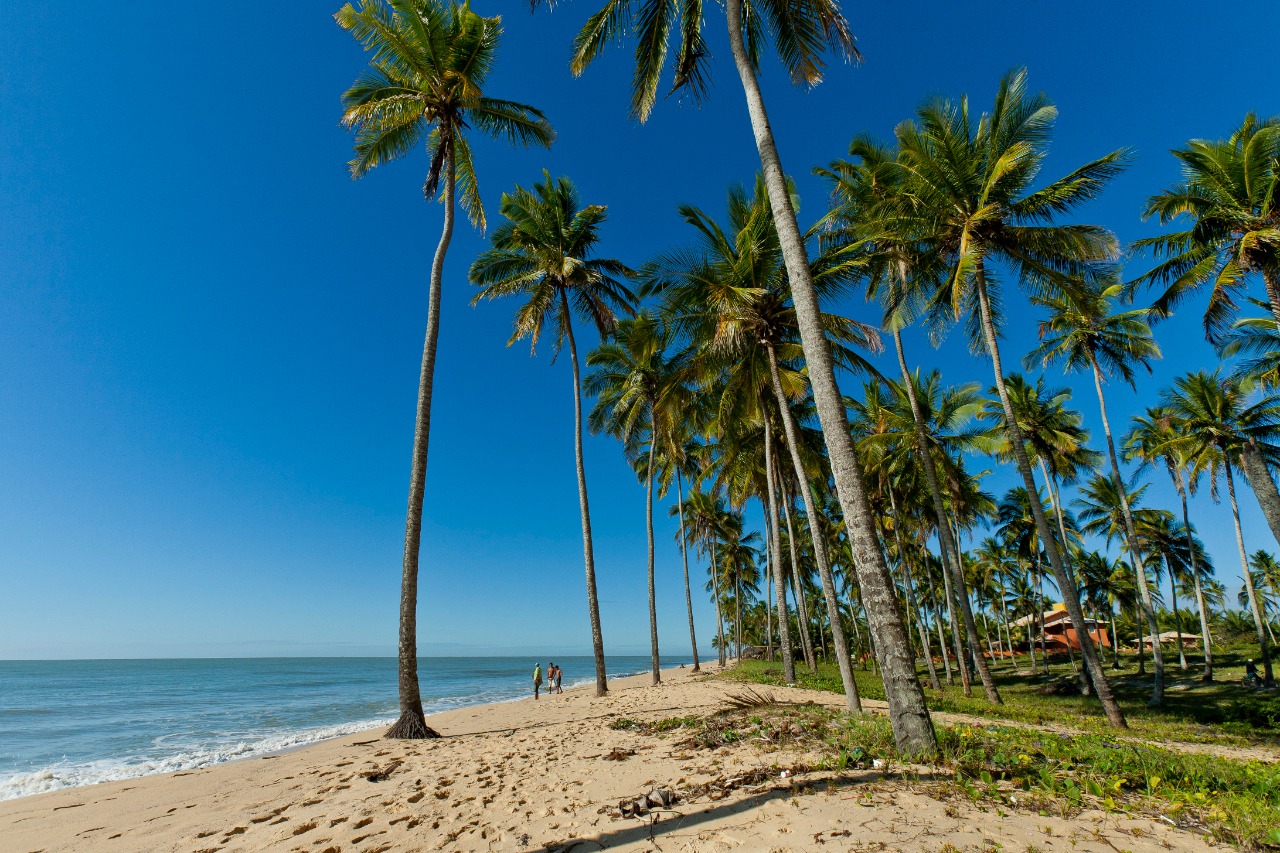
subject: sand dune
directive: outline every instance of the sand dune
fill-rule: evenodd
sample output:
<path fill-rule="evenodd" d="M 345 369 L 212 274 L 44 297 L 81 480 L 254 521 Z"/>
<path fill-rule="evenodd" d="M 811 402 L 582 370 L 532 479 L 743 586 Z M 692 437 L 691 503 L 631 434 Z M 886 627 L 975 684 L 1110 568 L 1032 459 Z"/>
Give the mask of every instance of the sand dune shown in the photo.
<path fill-rule="evenodd" d="M 1207 849 L 1202 837 L 1147 819 L 1087 811 L 1067 819 L 1030 812 L 986 813 L 965 802 L 944 802 L 871 770 L 833 780 L 831 774 L 799 771 L 783 778 L 780 771 L 805 765 L 808 755 L 760 750 L 747 741 L 712 750 L 691 750 L 675 738 L 658 738 L 609 727 L 618 717 L 646 720 L 716 711 L 737 686 L 675 670 L 664 672 L 664 685 L 651 688 L 648 675 L 614 681 L 610 697 L 597 699 L 588 687 L 557 696 L 462 709 L 429 718 L 446 738 L 423 742 L 382 741 L 376 732 L 350 736 L 287 753 L 188 772 L 71 789 L 0 803 L 0 852 L 69 851 L 296 851 L 310 853 L 384 853 L 388 851 L 747 851 L 942 850 L 947 843 L 961 850 L 1155 851 Z M 617 804 L 656 787 L 672 790 L 682 798 L 654 816 L 622 817 Z M 839 696 L 788 690 L 785 698 L 833 704 Z"/>

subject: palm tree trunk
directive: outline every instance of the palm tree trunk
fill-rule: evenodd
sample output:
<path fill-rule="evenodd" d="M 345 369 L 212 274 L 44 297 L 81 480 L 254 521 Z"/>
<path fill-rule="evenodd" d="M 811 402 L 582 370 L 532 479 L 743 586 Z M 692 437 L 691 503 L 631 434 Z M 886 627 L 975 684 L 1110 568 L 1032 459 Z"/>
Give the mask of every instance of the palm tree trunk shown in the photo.
<path fill-rule="evenodd" d="M 896 498 L 891 487 L 885 489 L 889 496 L 894 520 L 894 536 L 899 558 L 899 568 L 902 576 L 906 600 L 907 612 L 915 614 L 918 632 L 921 642 L 921 651 L 925 659 L 932 689 L 941 691 L 941 685 L 932 658 L 928 634 L 927 624 L 920 611 L 915 600 L 913 584 L 898 525 L 901 518 L 896 508 Z M 948 684 L 952 683 L 949 664 L 947 668 Z M 944 660 L 946 660 L 945 643 L 942 647 Z"/>
<path fill-rule="evenodd" d="M 1017 423 L 1005 384 L 986 286 L 982 259 L 978 258 L 975 279 L 982 328 L 988 352 L 993 362 L 995 382 L 1005 416 L 1010 446 L 1029 498 L 1039 537 L 1049 556 L 1051 566 L 1063 595 L 1069 617 L 1081 639 L 1083 657 L 1096 693 L 1111 724 L 1123 728 L 1127 727 L 1123 713 L 1115 699 L 1100 662 L 1094 645 L 1085 628 L 1086 624 L 1080 605 L 1078 594 L 1066 571 L 1038 497 L 1021 431 Z"/>
<path fill-rule="evenodd" d="M 1159 630 L 1137 537 L 1136 530 L 1109 423 L 1100 368 L 1091 354 L 1090 361 L 1098 399 L 1113 479 L 1119 496 L 1129 549 L 1134 565 L 1143 613 L 1153 640 L 1153 657 L 1154 671 L 1152 695 L 1148 703 L 1149 708 L 1162 706 L 1164 690 L 1164 664 L 1162 647 L 1158 640 Z"/>
<path fill-rule="evenodd" d="M 822 594 L 827 600 L 827 616 L 831 623 L 831 642 L 836 646 L 836 661 L 840 667 L 840 677 L 845 689 L 845 702 L 851 711 L 862 712 L 863 708 L 849 655 L 849 643 L 840 624 L 840 600 L 836 595 L 836 580 L 831 573 L 831 562 L 827 554 L 827 546 L 818 527 L 818 508 L 804 468 L 804 461 L 800 456 L 799 432 L 790 404 L 782 390 L 782 379 L 778 369 L 778 357 L 771 342 L 764 347 L 769 356 L 769 377 L 782 419 L 782 432 L 786 435 L 787 450 L 791 456 L 791 465 L 795 470 L 797 489 L 804 504 L 805 515 L 809 517 L 809 538 L 813 545 L 813 557 L 818 566 L 818 578 L 822 583 Z"/>
<path fill-rule="evenodd" d="M 716 557 L 714 540 L 712 540 L 711 551 L 712 582 L 717 614 L 718 662 L 719 669 L 723 669 L 726 664 L 726 647 L 722 601 L 720 589 L 720 580 Z"/>
<path fill-rule="evenodd" d="M 1180 625 L 1177 591 L 1177 581 L 1174 567 L 1166 560 L 1166 567 L 1169 573 L 1171 588 L 1171 597 L 1174 621 L 1180 660 L 1180 670 L 1184 672 L 1188 669 L 1183 644 L 1183 638 Z"/>
<path fill-rule="evenodd" d="M 679 530 L 684 577 L 685 592 L 691 644 L 692 660 L 692 673 L 700 672 L 700 667 L 694 621 L 688 563 L 685 518 L 683 510 L 684 503 L 681 474 L 677 465 L 676 475 L 678 494 L 678 507 Z"/>
<path fill-rule="evenodd" d="M 651 652 L 652 684 L 661 684 L 659 647 L 656 612 L 655 575 L 655 550 L 653 516 L 653 479 L 656 442 L 651 434 L 648 458 L 646 484 L 647 492 L 646 515 L 648 555 L 647 566 Z"/>
<path fill-rule="evenodd" d="M 773 568 L 773 559 L 771 542 L 767 534 L 767 520 L 766 523 L 766 605 L 765 609 L 766 621 L 766 635 L 767 657 L 769 661 L 773 660 L 774 651 L 773 642 L 773 617 L 774 605 Z M 765 508 L 765 512 L 769 511 Z"/>
<path fill-rule="evenodd" d="M 1119 641 L 1116 622 L 1116 611 L 1112 609 L 1110 616 L 1112 635 L 1113 661 L 1113 669 L 1119 670 L 1121 668 L 1118 655 Z"/>
<path fill-rule="evenodd" d="M 808 609 L 800 574 L 797 547 L 791 510 L 791 499 L 787 492 L 784 479 L 779 475 L 778 484 L 779 501 L 782 507 L 789 539 L 789 552 L 791 568 L 791 583 L 796 601 L 796 609 L 802 644 L 802 650 L 809 670 L 816 673 L 816 659 L 809 620 Z"/>
<path fill-rule="evenodd" d="M 861 713 L 862 709 L 852 668 L 846 637 L 840 622 L 839 603 L 825 541 L 819 528 L 819 515 L 799 450 L 798 430 L 789 404 L 782 389 L 776 354 L 771 344 L 766 344 L 770 364 L 771 382 L 781 415 L 786 441 L 809 525 L 811 541 L 831 625 L 833 643 L 849 710 Z"/>
<path fill-rule="evenodd" d="M 582 527 L 586 585 L 596 678 L 596 696 L 601 697 L 607 695 L 608 688 L 594 564 L 593 545 L 584 460 L 582 436 L 582 396 L 579 358 L 572 329 L 571 314 L 565 289 L 559 288 L 563 324 L 570 351 L 572 367 L 575 414 L 575 455 Z"/>
<path fill-rule="evenodd" d="M 910 653 L 910 645 L 883 556 L 877 553 L 872 515 L 835 374 L 830 345 L 823 328 L 804 241 L 799 228 L 752 61 L 744 43 L 742 0 L 726 0 L 726 15 L 731 52 L 740 77 L 779 236 L 816 407 L 828 451 L 837 497 L 846 521 L 858 579 L 880 668 L 897 748 L 903 756 L 930 756 L 937 752 L 936 736 Z"/>
<path fill-rule="evenodd" d="M 1274 685 L 1274 678 L 1267 635 L 1264 629 L 1264 621 L 1250 572 L 1240 521 L 1231 463 L 1224 452 L 1224 465 L 1227 485 L 1232 510 L 1234 527 L 1247 597 L 1254 620 L 1264 669 L 1264 685 L 1269 687 Z"/>
<path fill-rule="evenodd" d="M 1168 466 L 1176 489 L 1180 497 L 1184 524 L 1184 531 L 1189 551 L 1196 599 L 1201 626 L 1204 663 L 1204 668 L 1201 678 L 1202 682 L 1209 683 L 1213 681 L 1211 642 L 1211 637 L 1192 532 L 1189 522 L 1188 503 L 1185 485 L 1181 469 L 1175 463 Z"/>
<path fill-rule="evenodd" d="M 429 281 L 428 308 L 417 400 L 402 566 L 398 643 L 398 685 L 400 716 L 384 735 L 388 738 L 403 739 L 435 738 L 441 736 L 425 723 L 418 676 L 417 635 L 416 626 L 420 545 L 428 452 L 434 371 L 438 335 L 444 261 L 454 228 L 456 169 L 454 158 L 450 155 L 447 160 L 444 213 L 442 233 L 433 257 Z"/>
<path fill-rule="evenodd" d="M 1262 457 L 1254 440 L 1250 438 L 1243 443 L 1241 455 L 1241 468 L 1261 508 L 1275 539 L 1280 543 L 1280 494 L 1265 462 Z"/>
<path fill-rule="evenodd" d="M 741 583 L 735 571 L 735 609 L 734 628 L 736 652 L 735 659 L 740 661 L 742 656 L 742 642 L 743 638 L 741 618 Z"/>
<path fill-rule="evenodd" d="M 796 681 L 786 598 L 786 585 L 779 548 L 780 540 L 779 516 L 774 488 L 775 478 L 775 458 L 773 450 L 773 431 L 770 416 L 766 406 L 761 406 L 764 424 L 764 442 L 766 469 L 766 489 L 768 521 L 768 534 L 771 548 L 773 578 L 776 591 L 776 605 L 779 630 L 779 643 L 781 651 L 785 684 L 794 685 Z"/>
<path fill-rule="evenodd" d="M 1020 674 L 1021 670 L 1016 657 L 1016 650 L 1013 645 L 1006 604 L 1002 593 L 1000 600 L 1001 621 L 1003 622 L 1007 644 L 1011 661 L 1015 672 Z"/>
<path fill-rule="evenodd" d="M 932 578 L 927 576 L 929 581 L 928 591 L 931 607 L 933 611 L 935 626 L 940 647 L 940 653 L 943 661 L 946 680 L 948 686 L 952 686 L 954 682 L 950 660 L 945 641 L 942 623 L 941 612 Z M 939 685 L 936 689 L 941 689 Z"/>
<path fill-rule="evenodd" d="M 954 580 L 956 597 L 959 602 L 964 628 L 987 699 L 996 704 L 1003 704 L 982 652 L 975 621 L 971 610 L 965 585 L 958 543 L 953 537 L 940 490 L 933 457 L 929 450 L 924 422 L 904 353 L 900 331 L 895 327 L 893 334 L 896 354 L 914 420 L 917 453 L 926 476 L 936 520 L 936 527 L 944 568 Z M 966 697 L 971 694 L 967 667 L 962 664 L 963 682 Z M 900 268 L 904 286 L 907 278 Z"/>

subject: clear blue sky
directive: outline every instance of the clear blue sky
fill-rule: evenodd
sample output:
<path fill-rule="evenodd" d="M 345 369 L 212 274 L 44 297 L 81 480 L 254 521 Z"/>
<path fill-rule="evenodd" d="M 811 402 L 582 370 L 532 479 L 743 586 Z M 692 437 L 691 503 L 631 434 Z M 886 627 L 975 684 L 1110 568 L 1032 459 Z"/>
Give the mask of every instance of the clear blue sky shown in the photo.
<path fill-rule="evenodd" d="M 421 198 L 425 159 L 420 154 L 352 183 L 338 99 L 366 59 L 324 3 L 52 5 L 21 0 L 10 12 L 0 67 L 0 657 L 392 653 L 405 495 L 429 262 L 442 212 Z M 1046 178 L 1122 145 L 1136 149 L 1134 166 L 1082 217 L 1112 227 L 1125 241 L 1153 232 L 1137 215 L 1144 198 L 1177 177 L 1168 149 L 1193 136 L 1225 136 L 1247 111 L 1280 113 L 1274 53 L 1280 6 L 1249 2 L 1249 15 L 1205 15 L 1202 3 L 872 2 L 846 4 L 866 62 L 831 67 L 827 82 L 810 93 L 792 88 L 771 61 L 764 84 L 785 165 L 798 181 L 806 223 L 823 212 L 823 187 L 808 171 L 840 155 L 858 131 L 885 136 L 927 95 L 968 93 L 985 107 L 1002 71 L 1022 63 L 1062 110 Z M 505 348 L 513 305 L 470 307 L 466 268 L 484 244 L 481 235 L 460 227 L 448 257 L 428 481 L 420 637 L 424 653 L 545 648 L 554 654 L 587 649 L 568 363 Z M 550 153 L 477 143 L 477 166 L 492 221 L 501 191 L 536 179 L 542 167 L 574 177 L 587 201 L 610 205 L 604 251 L 633 264 L 688 238 L 673 210 L 682 201 L 720 212 L 728 185 L 751 180 L 758 165 L 718 6 L 707 7 L 716 89 L 703 109 L 666 100 L 645 127 L 626 118 L 629 47 L 611 50 L 579 80 L 567 72 L 568 41 L 597 3 L 571 0 L 531 17 L 524 2 L 474 1 L 477 12 L 503 15 L 506 31 L 488 93 L 541 106 L 560 133 Z M 611 439 L 587 439 L 606 647 L 617 654 L 646 649 L 643 493 Z M 1176 374 L 1217 361 L 1200 335 L 1197 300 L 1157 331 L 1167 357 L 1136 393 L 1112 390 L 1112 417 L 1123 422 Z M 673 529 L 660 512 L 659 580 L 662 648 L 677 654 L 688 646 Z M 909 354 L 954 381 L 990 381 L 990 366 L 969 357 L 957 335 L 936 352 L 913 337 Z M 1237 575 L 1229 512 L 1201 497 L 1192 511 L 1223 576 Z M 1034 338 L 1034 313 L 1011 295 L 1005 358 L 1013 365 Z M 1277 548 L 1249 493 L 1242 494 L 1247 547 Z M 1097 426 L 1091 385 L 1076 381 L 1078 405 Z M 708 647 L 715 615 L 699 595 L 699 632 Z M 1156 478 L 1150 503 L 1173 508 L 1171 489 Z M 869 320 L 875 313 L 852 301 L 842 310 Z M 1001 473 L 987 487 L 1001 493 L 1013 480 Z"/>

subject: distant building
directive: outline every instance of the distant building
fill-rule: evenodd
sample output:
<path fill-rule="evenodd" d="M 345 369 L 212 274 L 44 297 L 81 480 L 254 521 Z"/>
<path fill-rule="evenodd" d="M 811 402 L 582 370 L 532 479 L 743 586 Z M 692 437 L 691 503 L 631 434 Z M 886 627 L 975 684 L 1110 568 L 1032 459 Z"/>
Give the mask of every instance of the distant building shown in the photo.
<path fill-rule="evenodd" d="M 1081 647 L 1079 636 L 1071 622 L 1064 604 L 1059 603 L 1043 613 L 1045 647 L 1050 653 L 1055 652 L 1078 651 Z M 1106 624 L 1097 620 L 1085 619 L 1086 629 L 1095 645 L 1108 648 L 1112 646 Z M 1035 614 L 1030 614 L 1010 623 L 1012 627 L 1019 627 L 1027 629 L 1028 636 L 1039 642 L 1040 617 Z"/>

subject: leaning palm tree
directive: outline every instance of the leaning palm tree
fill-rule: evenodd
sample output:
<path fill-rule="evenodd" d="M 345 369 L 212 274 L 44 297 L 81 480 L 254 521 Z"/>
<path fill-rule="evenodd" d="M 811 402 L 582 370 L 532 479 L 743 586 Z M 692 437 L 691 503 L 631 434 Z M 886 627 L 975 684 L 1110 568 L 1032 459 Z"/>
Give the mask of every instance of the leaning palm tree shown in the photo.
<path fill-rule="evenodd" d="M 555 135 L 542 113 L 530 106 L 484 96 L 482 88 L 495 59 L 501 29 L 499 17 L 485 18 L 449 0 L 362 0 L 358 9 L 347 3 L 334 15 L 339 25 L 350 32 L 372 56 L 369 67 L 343 95 L 343 125 L 356 129 L 355 157 L 349 164 L 353 179 L 380 165 L 408 154 L 422 143 L 430 161 L 423 191 L 428 200 L 440 190 L 444 206 L 443 230 L 431 266 L 425 339 L 420 372 L 402 565 L 398 663 L 400 717 L 386 733 L 389 738 L 417 738 L 437 736 L 425 723 L 417 671 L 416 622 L 419 554 L 444 259 L 453 233 L 455 200 L 460 189 L 462 205 L 474 225 L 484 228 L 484 219 L 467 132 L 469 128 L 519 145 L 538 144 L 549 146 Z"/>
<path fill-rule="evenodd" d="M 500 211 L 506 220 L 493 234 L 492 247 L 481 254 L 470 267 L 470 280 L 482 288 L 471 302 L 517 296 L 526 300 L 516 312 L 513 333 L 507 344 L 528 338 L 533 352 L 548 324 L 554 333 L 552 361 L 566 341 L 571 358 L 575 420 L 575 453 L 582 524 L 587 597 L 595 663 L 597 696 L 608 692 L 596 584 L 591 526 L 582 447 L 582 394 L 579 357 L 573 330 L 574 313 L 590 322 L 603 338 L 614 329 L 617 313 L 632 314 L 636 298 L 623 281 L 634 273 L 618 260 L 592 257 L 599 242 L 599 229 L 607 214 L 604 205 L 582 206 L 577 189 L 567 177 L 554 179 L 544 170 L 544 181 L 530 190 L 519 187 L 501 197 Z"/>
<path fill-rule="evenodd" d="M 1199 554 L 1192 544 L 1193 529 L 1189 521 L 1188 492 L 1195 493 L 1199 480 L 1186 478 L 1187 461 L 1181 449 L 1185 442 L 1185 438 L 1174 429 L 1171 412 L 1163 407 L 1150 407 L 1143 416 L 1134 416 L 1132 427 L 1123 440 L 1127 458 L 1139 460 L 1142 467 L 1158 464 L 1164 465 L 1180 498 L 1182 511 L 1182 529 L 1186 537 L 1190 563 L 1190 573 L 1193 581 L 1201 629 L 1204 665 L 1201 680 L 1207 683 L 1213 681 L 1213 670 L 1210 628 L 1202 584 L 1202 567 L 1198 562 Z"/>
<path fill-rule="evenodd" d="M 1280 326 L 1280 118 L 1261 119 L 1250 113 L 1226 141 L 1194 139 L 1172 153 L 1181 163 L 1184 181 L 1150 198 L 1143 215 L 1157 217 L 1163 225 L 1185 216 L 1190 222 L 1189 229 L 1138 241 L 1136 247 L 1150 249 L 1161 262 L 1137 281 L 1165 287 L 1153 307 L 1167 315 L 1190 293 L 1208 284 L 1212 292 L 1203 318 L 1207 338 L 1217 343 L 1235 314 L 1236 300 L 1254 273 L 1261 277 L 1276 328 Z"/>
<path fill-rule="evenodd" d="M 1031 467 L 1005 386 L 996 325 L 997 267 L 1008 266 L 1019 284 L 1036 294 L 1050 294 L 1070 284 L 1070 275 L 1083 273 L 1093 264 L 1114 258 L 1118 250 L 1114 236 L 1103 228 L 1086 225 L 1062 225 L 1054 220 L 1094 197 L 1120 169 L 1123 152 L 1117 150 L 1033 191 L 1031 187 L 1047 154 L 1046 143 L 1057 111 L 1045 96 L 1027 91 L 1025 68 L 1002 77 L 991 112 L 974 121 L 966 98 L 957 103 L 936 100 L 918 110 L 918 122 L 899 125 L 896 132 L 903 162 L 909 169 L 910 202 L 898 212 L 910 229 L 952 262 L 952 272 L 935 297 L 935 305 L 950 318 L 969 317 L 972 346 L 990 357 L 1016 467 L 1029 494 L 1036 491 Z M 1086 669 L 1111 724 L 1122 728 L 1125 719 L 1106 679 L 1058 545 L 1039 501 L 1030 502 L 1041 541 L 1081 644 Z"/>
<path fill-rule="evenodd" d="M 836 494 L 848 527 L 854 562 L 884 680 L 892 726 L 899 749 L 905 754 L 926 755 L 936 752 L 936 738 L 909 651 L 911 645 L 892 591 L 892 581 L 878 542 L 861 472 L 835 375 L 836 363 L 820 317 L 821 311 L 807 252 L 759 85 L 759 58 L 768 39 L 794 82 L 813 86 L 822 80 L 823 54 L 831 51 L 843 57 L 857 56 L 853 36 L 835 0 L 725 0 L 725 9 L 730 51 L 744 91 L 796 311 L 800 337 L 818 415 L 829 454 Z M 631 102 L 632 114 L 643 121 L 653 109 L 673 34 L 677 42 L 673 91 L 685 90 L 698 99 L 707 93 L 711 54 L 703 38 L 704 6 L 671 0 L 644 0 L 635 11 L 630 0 L 607 0 L 604 7 L 589 19 L 575 40 L 571 68 L 580 74 L 610 43 L 633 32 L 638 41 Z"/>
<path fill-rule="evenodd" d="M 1108 416 L 1103 386 L 1107 375 L 1118 377 L 1136 391 L 1134 366 L 1145 368 L 1150 374 L 1150 362 L 1161 356 L 1145 318 L 1146 310 L 1115 311 L 1111 305 L 1124 288 L 1111 273 L 1104 273 L 1100 280 L 1085 277 L 1057 293 L 1042 295 L 1032 301 L 1048 310 L 1048 317 L 1039 324 L 1041 343 L 1024 358 L 1025 365 L 1061 365 L 1066 372 L 1089 371 L 1094 381 L 1115 491 L 1119 498 L 1128 550 L 1135 567 L 1143 613 L 1151 636 L 1155 638 L 1159 631 L 1139 548 L 1133 519 Z M 1164 683 L 1164 662 L 1161 644 L 1153 642 L 1154 675 L 1149 707 L 1158 707 L 1163 703 Z"/>
<path fill-rule="evenodd" d="M 657 449 L 674 430 L 680 404 L 691 392 L 686 380 L 689 373 L 689 352 L 675 350 L 675 334 L 653 314 L 642 312 L 635 317 L 616 323 L 612 336 L 588 355 L 587 364 L 591 370 L 584 389 L 598 399 L 588 419 L 592 433 L 606 431 L 621 440 L 632 458 L 639 458 L 641 444 L 648 444 L 640 468 L 646 484 L 647 571 L 651 648 L 652 684 L 661 683 L 655 584 L 655 549 L 653 515 L 653 496 Z"/>
<path fill-rule="evenodd" d="M 1246 384 L 1256 383 L 1273 391 L 1280 388 L 1280 333 L 1272 316 L 1241 319 L 1235 322 L 1219 350 L 1221 357 L 1244 356 L 1232 371 L 1233 376 Z M 1274 536 L 1280 543 L 1280 493 L 1255 442 L 1246 442 L 1241 449 L 1240 465 L 1256 497 Z M 1271 310 L 1268 303 L 1250 299 L 1259 306 Z"/>
<path fill-rule="evenodd" d="M 1271 442 L 1277 435 L 1280 422 L 1280 398 L 1267 393 L 1250 405 L 1246 399 L 1246 389 L 1238 382 L 1219 374 L 1201 371 L 1181 377 L 1164 394 L 1164 402 L 1171 412 L 1174 430 L 1186 439 L 1180 445 L 1190 463 L 1193 477 L 1203 472 L 1208 475 L 1215 500 L 1218 473 L 1223 473 L 1227 485 L 1244 584 L 1258 639 L 1267 685 L 1274 684 L 1269 645 L 1260 603 L 1252 582 L 1239 514 L 1233 470 L 1239 461 L 1242 448 L 1249 441 L 1275 452 Z"/>

